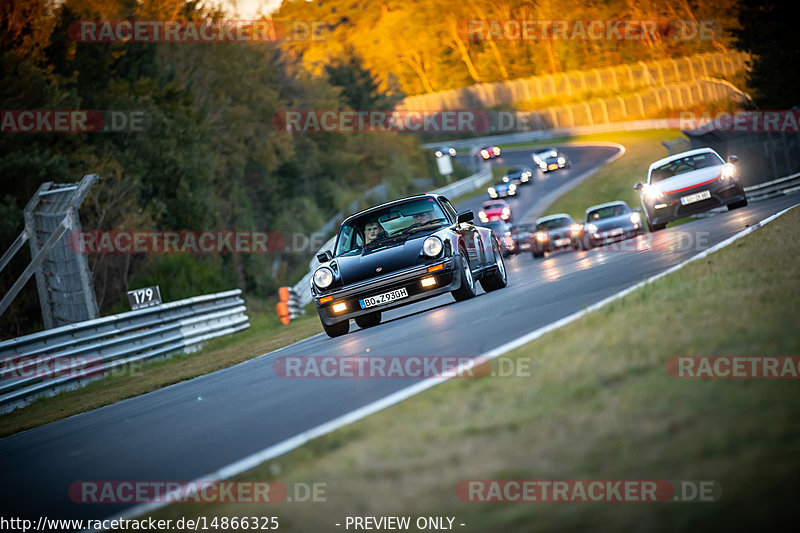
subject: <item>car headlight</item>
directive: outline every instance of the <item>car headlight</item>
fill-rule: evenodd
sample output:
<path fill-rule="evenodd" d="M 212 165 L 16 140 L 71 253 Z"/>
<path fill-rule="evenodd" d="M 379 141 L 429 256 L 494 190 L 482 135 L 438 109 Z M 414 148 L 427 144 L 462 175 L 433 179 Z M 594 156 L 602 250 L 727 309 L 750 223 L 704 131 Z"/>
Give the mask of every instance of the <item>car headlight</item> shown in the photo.
<path fill-rule="evenodd" d="M 555 157 L 557 156 L 557 152 L 555 151 L 551 151 L 550 153 L 551 157 Z"/>
<path fill-rule="evenodd" d="M 424 254 L 429 257 L 435 257 L 439 255 L 443 248 L 442 240 L 437 237 L 433 236 L 428 236 L 423 243 L 422 249 Z"/>
<path fill-rule="evenodd" d="M 635 212 L 631 214 L 630 218 L 632 223 L 635 224 L 640 224 L 641 222 L 641 217 L 639 213 Z"/>
<path fill-rule="evenodd" d="M 481 150 L 481 156 L 485 159 L 489 157 L 489 153 L 488 151 L 484 149 L 485 150 Z"/>
<path fill-rule="evenodd" d="M 538 241 L 543 242 L 548 240 L 548 234 L 543 232 L 538 232 L 536 235 L 537 242 Z"/>
<path fill-rule="evenodd" d="M 491 195 L 496 195 L 497 193 L 496 189 L 493 187 L 489 187 L 487 190 L 487 192 Z"/>
<path fill-rule="evenodd" d="M 435 153 L 435 156 L 438 158 L 442 156 L 443 155 L 441 151 L 437 150 Z"/>
<path fill-rule="evenodd" d="M 735 175 L 736 170 L 733 164 L 727 163 L 722 166 L 721 173 L 721 177 L 724 179 L 732 179 Z"/>
<path fill-rule="evenodd" d="M 330 286 L 333 282 L 334 278 L 333 273 L 330 268 L 326 267 L 319 267 L 315 272 L 313 276 L 314 282 L 319 289 L 324 289 Z"/>
<path fill-rule="evenodd" d="M 596 225 L 590 223 L 586 225 L 586 227 L 587 231 L 591 233 L 595 233 L 598 231 L 598 227 L 597 229 Z"/>
<path fill-rule="evenodd" d="M 664 196 L 663 192 L 658 188 L 648 184 L 645 184 L 642 190 L 642 193 L 645 199 L 645 200 L 652 201 L 658 200 Z"/>
<path fill-rule="evenodd" d="M 574 235 L 578 235 L 581 231 L 581 226 L 578 224 L 573 224 L 571 227 L 571 234 Z"/>
<path fill-rule="evenodd" d="M 502 182 L 508 183 L 509 181 L 509 177 L 507 176 L 503 176 L 502 180 L 504 181 Z"/>
<path fill-rule="evenodd" d="M 450 148 L 449 150 L 449 154 L 452 156 L 455 156 L 457 152 L 456 151 L 454 148 Z"/>
<path fill-rule="evenodd" d="M 539 163 L 539 167 L 542 169 L 546 169 L 547 166 L 545 162 L 541 161 Z"/>
<path fill-rule="evenodd" d="M 514 191 L 512 190 L 516 190 L 516 184 L 512 184 L 514 183 L 510 184 L 508 188 L 510 189 L 508 190 Z"/>
<path fill-rule="evenodd" d="M 493 151 L 494 155 L 500 155 L 500 149 L 497 147 L 493 147 Z"/>
<path fill-rule="evenodd" d="M 563 165 L 565 162 L 566 161 L 564 157 L 559 157 L 558 159 L 558 163 Z"/>

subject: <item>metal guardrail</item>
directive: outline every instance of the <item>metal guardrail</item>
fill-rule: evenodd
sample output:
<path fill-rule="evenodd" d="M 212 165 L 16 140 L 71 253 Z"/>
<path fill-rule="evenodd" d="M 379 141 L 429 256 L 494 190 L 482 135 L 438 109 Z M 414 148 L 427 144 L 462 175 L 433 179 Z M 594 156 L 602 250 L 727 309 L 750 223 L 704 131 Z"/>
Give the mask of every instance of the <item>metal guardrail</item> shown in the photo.
<path fill-rule="evenodd" d="M 748 198 L 755 201 L 793 192 L 800 189 L 800 173 L 795 174 L 767 182 L 744 188 Z"/>
<path fill-rule="evenodd" d="M 213 338 L 243 330 L 250 326 L 240 288 L 228 291 L 189 298 L 152 307 L 82 322 L 0 342 L 0 414 L 26 405 L 36 399 L 83 386 L 88 382 L 143 360 L 166 356 L 179 352 L 188 352 L 198 348 L 199 344 Z"/>
<path fill-rule="evenodd" d="M 548 140 L 556 138 L 577 136 L 593 134 L 626 131 L 634 131 L 656 129 L 667 129 L 675 126 L 673 122 L 666 119 L 651 119 L 601 124 L 590 126 L 565 127 L 561 128 L 524 131 L 520 132 L 498 134 L 480 137 L 436 142 L 423 145 L 425 149 L 434 149 L 444 145 L 451 146 L 457 150 L 475 148 L 491 144 L 499 145 L 508 144 Z"/>

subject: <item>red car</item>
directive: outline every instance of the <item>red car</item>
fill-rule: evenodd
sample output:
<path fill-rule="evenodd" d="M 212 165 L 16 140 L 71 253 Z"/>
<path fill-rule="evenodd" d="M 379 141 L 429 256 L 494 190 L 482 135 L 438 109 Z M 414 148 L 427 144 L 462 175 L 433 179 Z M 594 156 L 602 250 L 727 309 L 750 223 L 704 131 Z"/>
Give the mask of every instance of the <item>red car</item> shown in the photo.
<path fill-rule="evenodd" d="M 512 212 L 511 207 L 505 200 L 491 200 L 483 203 L 481 209 L 478 214 L 481 223 L 499 220 L 506 222 L 510 222 L 512 219 Z"/>

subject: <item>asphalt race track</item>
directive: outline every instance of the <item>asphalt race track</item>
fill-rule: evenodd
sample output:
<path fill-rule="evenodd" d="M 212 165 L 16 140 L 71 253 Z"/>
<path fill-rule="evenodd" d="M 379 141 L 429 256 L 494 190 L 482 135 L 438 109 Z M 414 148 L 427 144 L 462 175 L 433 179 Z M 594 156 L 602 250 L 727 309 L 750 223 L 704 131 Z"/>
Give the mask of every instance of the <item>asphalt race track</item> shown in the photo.
<path fill-rule="evenodd" d="M 449 294 L 385 313 L 382 325 L 361 331 L 352 322 L 350 334 L 332 340 L 321 334 L 239 365 L 0 440 L 3 514 L 31 518 L 45 515 L 51 518 L 104 518 L 124 511 L 124 505 L 73 504 L 67 493 L 71 483 L 84 480 L 193 480 L 414 383 L 413 379 L 296 379 L 276 377 L 272 365 L 275 358 L 284 355 L 321 356 L 368 355 L 432 355 L 475 356 L 568 315 L 674 265 L 785 208 L 800 202 L 799 192 L 702 219 L 639 238 L 621 251 L 559 252 L 539 261 L 526 254 L 508 259 L 509 287 L 457 304 Z M 549 175 L 544 181 L 534 173 L 535 185 L 520 187 L 521 195 L 511 203 L 522 213 L 543 193 L 611 156 L 614 149 L 599 147 L 564 148 L 574 163 L 571 169 Z M 499 164 L 533 164 L 522 151 L 508 152 Z M 461 207 L 476 208 L 487 196 L 480 196 Z"/>
<path fill-rule="evenodd" d="M 516 197 L 502 198 L 511 205 L 514 218 L 513 223 L 529 222 L 531 217 L 536 212 L 542 198 L 561 187 L 565 183 L 571 181 L 601 164 L 620 150 L 616 147 L 597 145 L 599 146 L 564 146 L 559 149 L 570 159 L 571 167 L 562 169 L 544 174 L 538 171 L 531 157 L 533 150 L 503 150 L 499 159 L 491 160 L 492 166 L 527 166 L 533 170 L 533 185 L 518 185 Z M 477 223 L 477 213 L 482 203 L 490 199 L 488 194 L 483 194 L 472 198 L 458 205 L 459 210 L 472 209 L 475 213 Z M 468 162 L 469 156 L 456 155 L 457 161 L 468 168 L 473 168 Z M 483 191 L 496 182 L 491 180 L 483 187 Z"/>

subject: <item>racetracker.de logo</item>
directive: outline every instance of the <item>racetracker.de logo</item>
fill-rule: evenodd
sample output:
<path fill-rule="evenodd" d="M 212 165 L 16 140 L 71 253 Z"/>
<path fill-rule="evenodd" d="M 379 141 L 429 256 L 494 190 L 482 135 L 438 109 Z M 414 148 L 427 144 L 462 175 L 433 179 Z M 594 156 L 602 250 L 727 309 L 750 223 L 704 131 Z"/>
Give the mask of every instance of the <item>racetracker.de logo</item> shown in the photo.
<path fill-rule="evenodd" d="M 142 111 L 116 110 L 4 110 L 0 111 L 0 132 L 5 133 L 92 133 L 141 132 L 146 130 L 146 114 Z"/>
<path fill-rule="evenodd" d="M 461 501 L 473 503 L 496 502 L 527 503 L 565 503 L 610 502 L 645 503 L 660 502 L 713 502 L 720 499 L 722 491 L 718 482 L 711 480 L 463 480 L 456 487 L 456 495 Z"/>
<path fill-rule="evenodd" d="M 718 112 L 704 111 L 697 112 L 691 111 L 683 111 L 667 119 L 668 128 L 684 131 L 694 130 L 698 133 L 710 132 L 757 133 L 800 133 L 800 110 L 758 110 L 756 111 L 735 111 L 731 112 L 723 111 Z"/>
<path fill-rule="evenodd" d="M 212 504 L 235 503 L 275 503 L 285 501 L 288 489 L 281 483 L 276 481 L 148 481 L 78 481 L 69 486 L 69 497 L 74 503 L 107 504 L 132 503 L 197 503 Z"/>
<path fill-rule="evenodd" d="M 680 356 L 670 358 L 666 364 L 666 372 L 673 378 L 710 378 L 733 379 L 796 379 L 800 377 L 800 357 L 794 356 Z"/>
<path fill-rule="evenodd" d="M 283 234 L 269 231 L 227 231 L 197 230 L 199 231 L 73 231 L 67 235 L 67 247 L 75 253 L 103 254 L 176 253 L 271 253 L 284 251 L 285 241 Z"/>
<path fill-rule="evenodd" d="M 478 378 L 493 374 L 491 362 L 484 357 L 454 356 L 366 356 L 279 356 L 273 362 L 273 371 L 276 376 L 283 378 L 331 378 L 382 379 L 405 378 L 417 379 L 424 378 Z"/>
<path fill-rule="evenodd" d="M 81 20 L 70 23 L 67 34 L 72 41 L 83 43 L 135 42 L 140 43 L 211 43 L 230 42 L 251 43 L 274 42 L 286 40 L 297 41 L 320 41 L 326 39 L 327 23 L 320 21 L 240 20 Z"/>
<path fill-rule="evenodd" d="M 436 133 L 483 132 L 490 131 L 492 127 L 491 119 L 487 111 L 477 110 L 447 111 L 381 110 L 365 110 L 361 111 L 341 110 L 281 110 L 276 113 L 272 122 L 277 130 L 289 132 L 367 132 L 371 133 L 382 132 Z"/>
<path fill-rule="evenodd" d="M 655 19 L 601 19 L 585 20 L 563 19 L 475 19 L 459 21 L 458 32 L 462 39 L 470 41 L 549 41 L 553 40 L 572 41 L 713 41 L 719 32 L 719 24 L 712 20 Z"/>
<path fill-rule="evenodd" d="M 15 379 L 30 378 L 42 379 L 79 378 L 90 378 L 103 375 L 104 367 L 102 359 L 92 356 L 67 356 L 63 357 L 45 356 L 3 356 L 0 360 L 0 379 Z"/>

